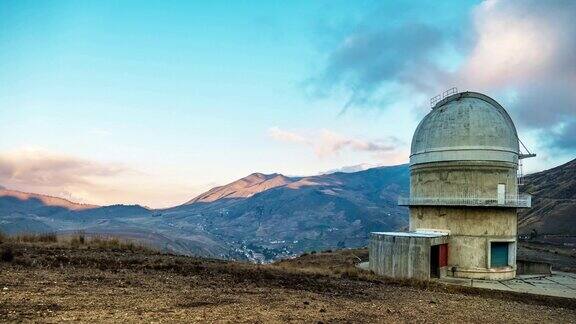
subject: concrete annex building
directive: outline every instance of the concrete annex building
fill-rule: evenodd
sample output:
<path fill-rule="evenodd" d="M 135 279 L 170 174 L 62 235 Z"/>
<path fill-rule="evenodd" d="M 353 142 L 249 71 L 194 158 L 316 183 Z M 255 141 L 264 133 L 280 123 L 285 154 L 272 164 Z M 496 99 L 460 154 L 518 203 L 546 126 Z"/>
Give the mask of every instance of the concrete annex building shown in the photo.
<path fill-rule="evenodd" d="M 518 136 L 513 122 L 503 107 L 488 96 L 473 92 L 454 93 L 445 93 L 444 99 L 434 103 L 432 110 L 419 124 L 413 136 L 410 157 L 410 198 L 399 198 L 399 204 L 409 206 L 409 232 L 382 232 L 371 233 L 369 249 L 370 257 L 369 268 L 378 274 L 394 277 L 427 279 L 431 277 L 448 276 L 485 279 L 507 279 L 516 276 L 517 209 L 531 207 L 530 195 L 519 195 L 517 176 L 519 159 L 535 155 L 520 153 Z"/>

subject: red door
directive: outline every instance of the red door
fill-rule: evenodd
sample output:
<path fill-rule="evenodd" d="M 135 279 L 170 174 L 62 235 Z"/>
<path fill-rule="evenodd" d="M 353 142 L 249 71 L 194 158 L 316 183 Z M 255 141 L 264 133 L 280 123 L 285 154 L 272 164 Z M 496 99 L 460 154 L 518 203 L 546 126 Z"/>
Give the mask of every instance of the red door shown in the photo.
<path fill-rule="evenodd" d="M 448 265 L 448 244 L 441 244 L 439 247 L 439 265 L 440 267 L 444 267 Z"/>

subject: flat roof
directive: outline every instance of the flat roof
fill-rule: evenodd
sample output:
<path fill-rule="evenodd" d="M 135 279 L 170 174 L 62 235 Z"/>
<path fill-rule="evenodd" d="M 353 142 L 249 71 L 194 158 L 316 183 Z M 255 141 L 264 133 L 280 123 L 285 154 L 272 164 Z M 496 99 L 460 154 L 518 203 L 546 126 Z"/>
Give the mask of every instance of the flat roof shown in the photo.
<path fill-rule="evenodd" d="M 372 234 L 391 236 L 410 237 L 417 237 L 430 238 L 448 236 L 448 233 L 444 232 L 434 231 L 414 231 L 412 232 L 372 232 Z"/>

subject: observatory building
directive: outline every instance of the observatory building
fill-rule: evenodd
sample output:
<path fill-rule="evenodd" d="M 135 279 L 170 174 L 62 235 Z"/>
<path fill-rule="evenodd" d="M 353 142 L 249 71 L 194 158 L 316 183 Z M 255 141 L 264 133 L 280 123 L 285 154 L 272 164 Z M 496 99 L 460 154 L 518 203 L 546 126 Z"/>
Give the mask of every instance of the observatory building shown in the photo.
<path fill-rule="evenodd" d="M 517 132 L 513 122 L 504 108 L 490 97 L 476 92 L 456 93 L 455 89 L 434 101 L 432 109 L 419 124 L 412 138 L 410 161 L 410 197 L 399 197 L 399 205 L 409 206 L 409 232 L 375 232 L 370 234 L 369 255 L 369 266 L 375 273 L 392 277 L 424 279 L 445 276 L 496 280 L 514 278 L 516 273 L 517 209 L 531 207 L 531 196 L 518 194 L 518 160 L 535 154 L 521 154 Z"/>

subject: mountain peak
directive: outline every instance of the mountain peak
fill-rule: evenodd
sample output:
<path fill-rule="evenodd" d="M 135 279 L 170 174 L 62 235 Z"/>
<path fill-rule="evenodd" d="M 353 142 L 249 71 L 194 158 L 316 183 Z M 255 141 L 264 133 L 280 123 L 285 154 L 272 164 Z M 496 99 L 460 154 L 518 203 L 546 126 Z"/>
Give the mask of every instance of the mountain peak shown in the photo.
<path fill-rule="evenodd" d="M 221 199 L 248 198 L 256 194 L 273 188 L 289 184 L 297 180 L 277 173 L 268 174 L 258 173 L 252 173 L 252 174 L 223 186 L 216 187 L 200 195 L 184 204 L 187 205 L 203 202 L 212 202 Z"/>

